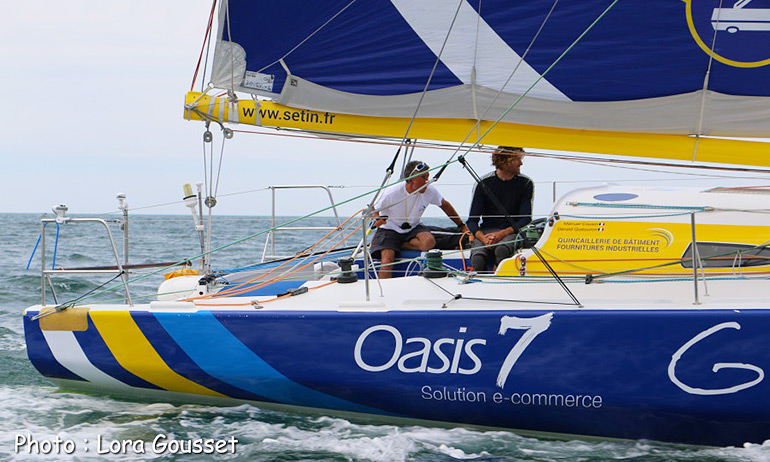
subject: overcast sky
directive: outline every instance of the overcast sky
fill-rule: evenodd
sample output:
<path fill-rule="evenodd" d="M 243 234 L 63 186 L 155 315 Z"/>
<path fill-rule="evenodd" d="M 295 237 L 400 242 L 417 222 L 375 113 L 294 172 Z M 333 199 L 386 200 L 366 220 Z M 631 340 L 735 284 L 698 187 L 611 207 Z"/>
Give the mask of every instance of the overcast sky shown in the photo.
<path fill-rule="evenodd" d="M 0 212 L 49 212 L 53 204 L 68 204 L 71 215 L 116 211 L 115 193 L 124 192 L 135 213 L 188 214 L 181 202 L 183 184 L 203 181 L 202 123 L 183 121 L 183 99 L 190 86 L 211 5 L 209 0 L 53 1 L 33 2 L 3 1 L 5 20 L 0 32 L 0 48 L 3 134 L 0 149 L 4 161 L 0 173 Z M 269 185 L 312 184 L 358 186 L 333 190 L 336 200 L 354 196 L 380 184 L 395 147 L 238 134 L 227 143 L 219 188 L 218 214 L 261 215 L 270 213 Z M 666 178 L 690 186 L 692 177 L 663 175 L 657 172 L 637 174 L 628 170 L 528 158 L 522 170 L 536 181 L 536 213 L 546 214 L 552 198 L 552 181 L 559 180 L 558 195 L 581 183 L 564 183 L 589 178 L 604 180 L 636 176 L 644 180 Z M 438 187 L 463 215 L 467 213 L 471 191 L 468 174 L 457 166 L 443 177 Z M 304 196 L 286 195 L 278 197 L 283 214 L 305 214 L 309 207 L 322 207 L 317 194 Z M 434 165 L 445 161 L 447 152 L 425 150 L 415 155 Z M 474 166 L 481 174 L 489 170 L 488 158 L 474 157 Z M 215 145 L 218 156 L 221 139 L 216 132 Z"/>

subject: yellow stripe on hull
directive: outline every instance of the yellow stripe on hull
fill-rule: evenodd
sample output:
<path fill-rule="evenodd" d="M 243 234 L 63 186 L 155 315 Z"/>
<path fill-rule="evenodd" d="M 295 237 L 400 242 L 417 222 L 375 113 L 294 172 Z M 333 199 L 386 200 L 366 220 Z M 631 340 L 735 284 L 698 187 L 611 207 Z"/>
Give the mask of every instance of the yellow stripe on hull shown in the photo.
<path fill-rule="evenodd" d="M 770 167 L 768 143 L 707 138 L 701 138 L 698 143 L 697 157 L 693 158 L 696 138 L 685 135 L 676 135 L 585 130 L 536 126 L 501 122 L 482 140 L 485 145 L 514 145 L 532 148 L 687 161 L 723 163 Z M 195 110 L 186 109 L 184 115 L 187 120 L 203 120 L 207 118 L 259 126 L 289 128 L 316 132 L 398 138 L 403 137 L 410 119 L 350 115 L 298 109 L 260 100 L 258 109 L 253 100 L 242 100 L 234 104 L 227 103 L 227 98 L 212 98 L 197 92 L 187 92 L 186 107 L 194 103 Z M 418 118 L 409 132 L 411 138 L 456 142 L 461 142 L 474 127 L 475 120 L 461 119 Z M 483 122 L 480 129 L 473 132 L 480 136 L 491 126 L 492 122 Z"/>
<path fill-rule="evenodd" d="M 113 355 L 121 366 L 133 374 L 151 383 L 169 391 L 222 397 L 226 396 L 191 381 L 175 372 L 169 367 L 152 346 L 134 321 L 129 312 L 123 311 L 90 311 L 89 316 Z"/>

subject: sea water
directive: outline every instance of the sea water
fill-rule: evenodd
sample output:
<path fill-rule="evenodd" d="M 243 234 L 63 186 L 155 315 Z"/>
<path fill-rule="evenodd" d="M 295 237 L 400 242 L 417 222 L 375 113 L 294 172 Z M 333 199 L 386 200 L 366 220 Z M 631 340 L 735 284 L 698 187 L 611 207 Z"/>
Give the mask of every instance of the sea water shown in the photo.
<path fill-rule="evenodd" d="M 22 310 L 40 301 L 40 247 L 30 263 L 30 257 L 40 234 L 40 214 L 0 214 L 0 268 L 4 283 L 0 284 L 0 460 L 146 460 L 321 461 L 428 462 L 466 460 L 503 462 L 534 461 L 630 461 L 659 462 L 686 461 L 701 462 L 770 460 L 770 444 L 725 448 L 711 448 L 642 441 L 560 440 L 522 436 L 512 432 L 385 424 L 366 419 L 342 419 L 321 414 L 277 411 L 261 408 L 258 404 L 224 407 L 149 401 L 94 394 L 63 392 L 42 377 L 27 360 L 22 327 Z M 188 216 L 134 216 L 129 220 L 130 263 L 173 261 L 200 254 L 200 242 Z M 55 224 L 46 225 L 46 266 L 51 264 L 55 245 L 57 267 L 79 267 L 114 264 L 113 252 L 102 225 L 72 223 L 58 227 L 58 243 Z M 215 220 L 212 248 L 262 232 L 271 225 L 265 218 L 227 217 Z M 259 261 L 265 248 L 265 235 L 222 250 L 213 256 L 212 267 L 219 268 L 248 265 Z M 60 302 L 69 300 L 95 289 L 113 276 L 104 274 L 85 277 L 59 276 L 53 281 Z M 277 252 L 297 252 L 319 237 L 316 231 L 287 231 L 278 236 Z M 144 270 L 133 277 L 145 277 L 131 285 L 136 302 L 146 301 L 141 295 L 151 296 L 164 276 Z M 190 445 L 214 444 L 222 442 L 220 455 L 189 454 Z M 122 232 L 116 223 L 110 224 L 122 259 Z M 121 300 L 122 292 L 99 295 L 101 299 Z M 316 219 L 312 226 L 332 224 L 328 219 Z M 233 453 L 228 443 L 237 439 Z M 107 216 L 111 221 L 121 216 Z"/>

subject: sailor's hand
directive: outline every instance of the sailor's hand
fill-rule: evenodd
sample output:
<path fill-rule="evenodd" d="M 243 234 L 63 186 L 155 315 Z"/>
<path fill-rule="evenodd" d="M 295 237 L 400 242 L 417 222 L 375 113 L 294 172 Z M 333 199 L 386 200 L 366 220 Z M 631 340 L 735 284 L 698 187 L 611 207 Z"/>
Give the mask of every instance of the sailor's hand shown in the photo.
<path fill-rule="evenodd" d="M 464 234 L 468 234 L 469 236 L 469 241 L 471 241 L 471 243 L 474 239 L 474 236 L 470 231 L 467 225 L 468 224 L 462 223 L 463 224 L 459 227 L 461 232 Z"/>
<path fill-rule="evenodd" d="M 493 233 L 486 234 L 487 242 L 488 240 L 487 245 L 492 245 L 500 242 L 502 238 L 501 233 L 497 232 L 491 232 Z"/>

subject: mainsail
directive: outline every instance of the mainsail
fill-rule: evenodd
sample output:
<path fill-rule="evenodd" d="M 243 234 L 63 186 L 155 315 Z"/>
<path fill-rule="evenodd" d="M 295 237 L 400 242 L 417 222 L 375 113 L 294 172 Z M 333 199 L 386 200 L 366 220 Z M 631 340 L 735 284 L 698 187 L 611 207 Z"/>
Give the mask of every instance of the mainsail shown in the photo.
<path fill-rule="evenodd" d="M 515 0 L 332 0 L 323 2 L 222 0 L 211 83 L 216 88 L 254 95 L 252 100 L 213 97 L 192 92 L 187 96 L 186 117 L 354 135 L 400 137 L 409 129 L 410 138 L 523 145 L 527 147 L 710 162 L 770 166 L 767 144 L 722 138 L 770 138 L 770 0 L 727 2 L 716 0 L 651 0 L 644 2 L 601 0 L 557 0 L 552 3 Z"/>

